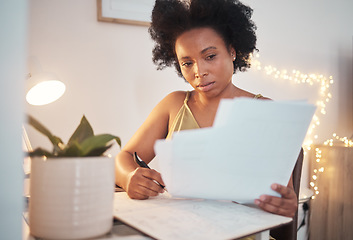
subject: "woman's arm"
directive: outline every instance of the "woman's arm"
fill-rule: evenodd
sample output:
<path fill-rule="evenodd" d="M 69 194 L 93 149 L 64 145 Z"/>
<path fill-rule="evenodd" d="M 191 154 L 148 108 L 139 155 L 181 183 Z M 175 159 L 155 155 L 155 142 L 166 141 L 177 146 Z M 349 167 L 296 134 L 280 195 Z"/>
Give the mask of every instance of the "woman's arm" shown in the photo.
<path fill-rule="evenodd" d="M 164 191 L 155 181 L 163 185 L 165 185 L 161 177 L 160 173 L 154 170 L 139 167 L 133 160 L 133 153 L 137 152 L 140 157 L 147 163 L 148 163 L 155 157 L 154 146 L 156 140 L 165 138 L 168 132 L 168 127 L 170 116 L 174 116 L 173 112 L 182 105 L 185 93 L 179 92 L 174 92 L 165 97 L 152 111 L 146 120 L 137 131 L 116 157 L 115 162 L 116 179 L 115 182 L 124 189 L 131 198 L 140 199 L 145 199 L 151 196 L 155 196 Z"/>

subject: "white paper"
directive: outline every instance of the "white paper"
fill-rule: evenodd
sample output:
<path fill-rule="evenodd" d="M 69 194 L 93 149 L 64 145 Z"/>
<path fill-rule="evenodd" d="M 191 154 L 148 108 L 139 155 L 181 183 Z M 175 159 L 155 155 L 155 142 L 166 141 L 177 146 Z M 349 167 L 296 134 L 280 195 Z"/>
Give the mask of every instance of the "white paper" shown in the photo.
<path fill-rule="evenodd" d="M 242 205 L 227 201 L 220 201 L 197 199 L 181 199 L 171 198 L 164 194 L 144 200 L 134 200 L 129 198 L 126 193 L 115 193 L 114 210 L 114 216 L 123 222 L 131 226 L 156 239 L 206 240 L 229 239 L 233 239 L 242 237 L 275 227 L 276 226 L 290 222 L 291 218 L 281 216 L 269 213 L 259 209 Z"/>
<path fill-rule="evenodd" d="M 155 151 L 159 159 L 160 171 L 169 193 L 174 196 L 182 197 L 231 200 L 243 203 L 252 202 L 262 194 L 280 195 L 270 188 L 272 183 L 287 185 L 294 167 L 309 125 L 315 110 L 315 106 L 301 102 L 289 102 L 263 101 L 243 98 L 243 99 L 222 100 L 216 115 L 214 126 L 210 128 L 187 130 L 175 133 L 172 140 L 158 140 L 155 145 Z"/>

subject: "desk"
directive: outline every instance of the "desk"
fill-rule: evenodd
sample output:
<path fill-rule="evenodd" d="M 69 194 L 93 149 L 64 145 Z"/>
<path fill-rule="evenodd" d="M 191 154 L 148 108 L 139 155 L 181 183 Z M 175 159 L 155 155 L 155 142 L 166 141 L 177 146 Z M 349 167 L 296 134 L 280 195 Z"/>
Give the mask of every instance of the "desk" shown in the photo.
<path fill-rule="evenodd" d="M 112 229 L 111 232 L 99 238 L 95 238 L 98 240 L 102 240 L 107 239 L 107 240 L 114 239 L 128 239 L 133 240 L 146 239 L 150 239 L 152 238 L 148 237 L 142 233 L 126 225 L 119 221 L 114 221 L 114 224 Z M 258 232 L 258 230 L 254 230 L 253 232 L 248 232 L 251 234 L 255 234 L 255 239 L 258 240 L 268 240 L 269 238 L 269 232 L 270 228 L 266 229 L 261 229 L 262 232 Z M 37 239 L 29 235 L 29 228 L 26 221 L 24 221 L 24 223 L 23 240 L 34 240 Z M 282 220 L 278 220 L 278 223 L 283 222 L 283 218 Z M 24 215 L 24 219 L 26 219 L 27 215 L 25 213 Z M 139 200 L 134 200 L 137 201 Z M 206 231 L 209 229 L 205 230 Z"/>
<path fill-rule="evenodd" d="M 148 240 L 152 239 L 144 235 L 132 228 L 118 221 L 114 221 L 114 224 L 111 231 L 105 235 L 95 239 L 98 240 L 111 240 L 115 239 L 128 240 Z M 29 232 L 29 228 L 27 223 L 24 219 L 23 221 L 23 240 L 35 240 L 39 239 L 32 236 L 31 236 Z"/>

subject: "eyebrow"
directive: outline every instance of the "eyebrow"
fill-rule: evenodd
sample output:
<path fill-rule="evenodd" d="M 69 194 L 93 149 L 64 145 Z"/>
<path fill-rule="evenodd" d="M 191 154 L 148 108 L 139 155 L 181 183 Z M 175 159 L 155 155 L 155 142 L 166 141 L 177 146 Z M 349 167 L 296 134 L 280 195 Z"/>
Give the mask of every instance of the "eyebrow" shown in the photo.
<path fill-rule="evenodd" d="M 202 50 L 201 52 L 202 54 L 206 52 L 211 49 L 217 49 L 217 48 L 213 46 L 209 46 L 211 47 L 208 47 Z"/>
<path fill-rule="evenodd" d="M 201 53 L 202 54 L 203 54 L 209 50 L 212 49 L 217 49 L 217 48 L 213 46 L 209 46 L 211 47 L 208 47 L 202 50 Z M 182 60 L 191 58 L 187 56 L 179 58 Z"/>

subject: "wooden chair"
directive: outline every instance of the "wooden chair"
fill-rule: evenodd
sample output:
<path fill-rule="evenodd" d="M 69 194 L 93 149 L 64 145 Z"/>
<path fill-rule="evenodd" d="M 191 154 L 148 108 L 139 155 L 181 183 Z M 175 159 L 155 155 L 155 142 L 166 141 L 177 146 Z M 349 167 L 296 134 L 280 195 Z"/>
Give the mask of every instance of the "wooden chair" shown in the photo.
<path fill-rule="evenodd" d="M 298 213 L 298 209 L 292 221 L 292 222 L 283 226 L 274 229 L 270 231 L 270 235 L 276 239 L 277 240 L 297 240 L 297 229 Z M 303 160 L 303 149 L 302 149 L 299 155 L 295 166 L 293 172 L 293 183 L 295 192 L 297 196 L 298 199 L 299 197 L 299 193 L 301 177 L 302 168 Z"/>

